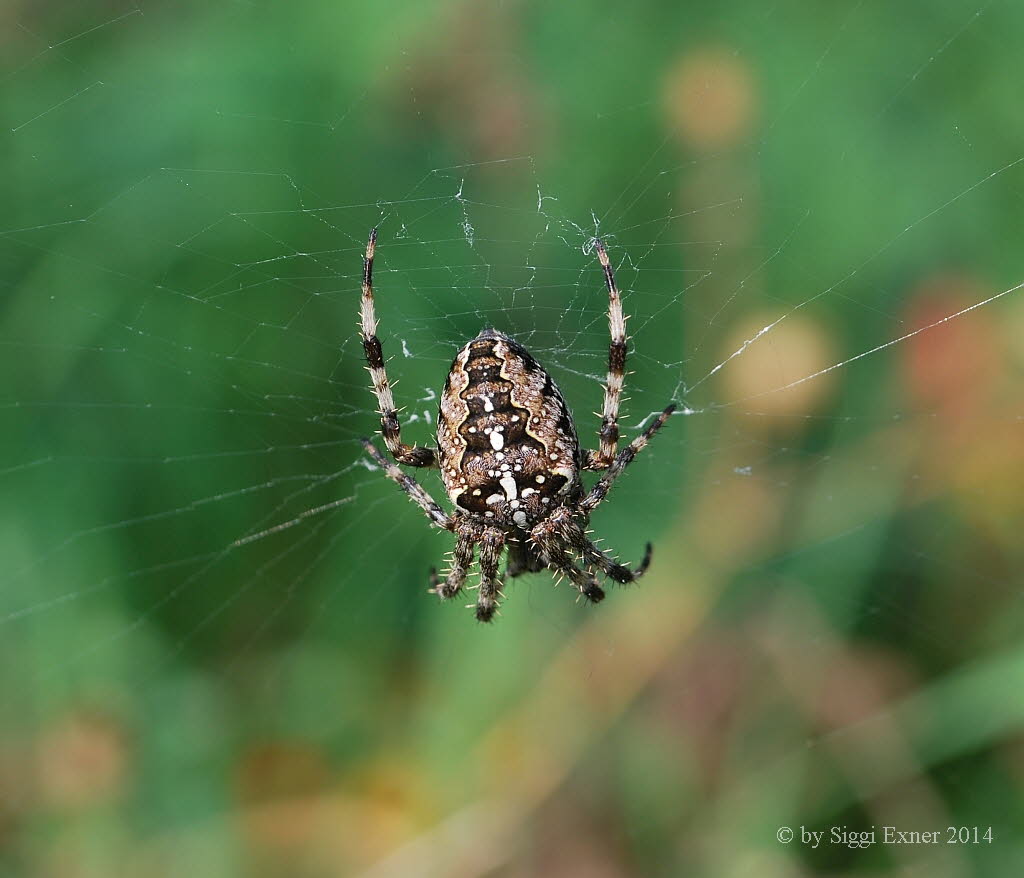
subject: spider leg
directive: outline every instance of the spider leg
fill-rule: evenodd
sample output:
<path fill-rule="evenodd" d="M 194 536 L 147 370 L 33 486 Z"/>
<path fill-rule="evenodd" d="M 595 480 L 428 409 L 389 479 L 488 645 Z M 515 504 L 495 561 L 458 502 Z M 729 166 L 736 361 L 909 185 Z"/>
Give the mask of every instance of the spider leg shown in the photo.
<path fill-rule="evenodd" d="M 563 549 L 555 549 L 544 553 L 551 568 L 565 575 L 579 591 L 582 596 L 594 604 L 604 600 L 605 593 L 592 573 L 584 570 L 575 564 L 570 555 Z"/>
<path fill-rule="evenodd" d="M 473 561 L 475 543 L 478 541 L 478 536 L 472 530 L 462 528 L 456 523 L 456 531 L 458 535 L 451 565 L 446 577 L 442 580 L 437 574 L 435 570 L 431 570 L 431 592 L 435 593 L 442 599 L 447 599 L 453 597 L 462 589 Z"/>
<path fill-rule="evenodd" d="M 499 561 L 505 542 L 505 533 L 495 528 L 488 528 L 482 533 L 480 555 L 480 566 L 481 574 L 476 611 L 476 618 L 482 622 L 490 622 L 498 606 L 496 595 L 500 593 L 500 582 L 497 577 Z"/>
<path fill-rule="evenodd" d="M 370 234 L 364 258 L 360 320 L 361 338 L 381 416 L 382 435 L 389 452 L 399 463 L 419 467 L 428 467 L 436 465 L 436 454 L 432 448 L 401 443 L 400 424 L 385 366 L 380 340 L 377 336 L 377 319 L 375 313 L 372 277 L 377 231 L 375 227 Z"/>
<path fill-rule="evenodd" d="M 621 297 L 615 281 L 613 270 L 603 242 L 597 239 L 594 244 L 604 275 L 609 297 L 608 321 L 611 339 L 609 347 L 607 377 L 605 387 L 601 427 L 599 432 L 600 446 L 599 451 L 587 451 L 583 468 L 589 470 L 606 470 L 614 463 L 620 433 L 618 423 L 618 416 L 627 354 L 625 320 L 622 308 Z"/>
<path fill-rule="evenodd" d="M 647 429 L 633 440 L 629 445 L 618 453 L 607 470 L 580 503 L 580 509 L 584 514 L 588 515 L 603 501 L 614 482 L 622 472 L 648 443 L 653 436 L 664 424 L 675 409 L 674 404 L 664 409 Z"/>
<path fill-rule="evenodd" d="M 420 506 L 434 525 L 444 530 L 452 530 L 454 526 L 453 520 L 427 492 L 414 480 L 381 454 L 369 439 L 365 438 L 361 440 L 366 451 L 383 470 L 386 476 L 397 483 L 410 497 L 416 503 Z"/>
<path fill-rule="evenodd" d="M 597 568 L 616 582 L 623 584 L 634 582 L 643 576 L 649 566 L 652 554 L 652 544 L 648 542 L 641 562 L 634 570 L 622 564 L 597 547 L 586 535 L 582 528 L 571 518 L 560 524 L 559 529 L 570 549 L 582 556 L 585 564 Z"/>
<path fill-rule="evenodd" d="M 595 603 L 600 602 L 606 596 L 593 574 L 578 567 L 566 550 L 564 540 L 559 531 L 558 515 L 538 523 L 531 532 L 531 536 L 539 551 L 541 557 L 547 566 L 567 577 L 585 598 Z"/>

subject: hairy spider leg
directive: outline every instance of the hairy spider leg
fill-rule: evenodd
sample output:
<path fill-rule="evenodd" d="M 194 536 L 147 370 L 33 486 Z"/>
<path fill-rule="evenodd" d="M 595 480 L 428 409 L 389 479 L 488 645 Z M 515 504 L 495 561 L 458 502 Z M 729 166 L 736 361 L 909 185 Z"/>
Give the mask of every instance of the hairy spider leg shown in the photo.
<path fill-rule="evenodd" d="M 575 520 L 567 507 L 562 507 L 553 513 L 550 520 L 563 539 L 567 547 L 583 558 L 584 563 L 597 568 L 616 582 L 624 584 L 636 581 L 645 573 L 649 566 L 652 553 L 652 544 L 647 542 L 643 559 L 636 569 L 630 569 L 597 547 L 586 535 L 583 529 Z"/>
<path fill-rule="evenodd" d="M 435 569 L 431 571 L 431 592 L 436 594 L 443 599 L 448 599 L 455 596 L 463 587 L 474 558 L 474 547 L 478 539 L 478 534 L 472 529 L 467 527 L 456 519 L 455 526 L 457 538 L 450 568 L 444 580 L 439 578 Z"/>
<path fill-rule="evenodd" d="M 375 227 L 370 234 L 364 257 L 360 319 L 360 329 L 363 346 L 380 412 L 383 438 L 389 452 L 400 463 L 417 467 L 430 467 L 436 465 L 436 454 L 432 448 L 402 443 L 398 413 L 394 403 L 391 387 L 386 372 L 381 343 L 377 335 L 377 319 L 375 313 L 372 277 L 377 233 Z"/>
<path fill-rule="evenodd" d="M 550 566 L 556 571 L 565 575 L 579 591 L 582 596 L 592 603 L 598 603 L 604 599 L 605 593 L 593 574 L 577 566 L 565 549 L 558 545 L 543 550 Z"/>
<path fill-rule="evenodd" d="M 557 523 L 549 518 L 535 525 L 531 532 L 531 538 L 537 547 L 543 560 L 547 566 L 567 577 L 585 598 L 595 603 L 600 602 L 606 596 L 595 576 L 577 566 L 565 548 L 564 539 L 559 532 Z"/>
<path fill-rule="evenodd" d="M 580 510 L 588 515 L 604 500 L 613 483 L 636 456 L 648 443 L 655 433 L 660 429 L 677 407 L 673 404 L 665 408 L 658 416 L 652 424 L 631 442 L 628 446 L 618 453 L 611 465 L 580 503 Z"/>
<path fill-rule="evenodd" d="M 601 426 L 599 432 L 600 447 L 598 451 L 587 451 L 585 457 L 584 470 L 605 470 L 613 464 L 620 435 L 618 420 L 627 354 L 627 340 L 624 314 L 622 308 L 621 296 L 616 284 L 612 267 L 605 246 L 601 240 L 595 239 L 594 244 L 604 275 L 609 297 L 608 317 L 610 336 L 607 377 L 605 387 Z"/>
<path fill-rule="evenodd" d="M 476 610 L 476 618 L 483 622 L 490 622 L 498 606 L 497 596 L 500 592 L 501 583 L 498 579 L 498 568 L 506 537 L 502 530 L 495 528 L 487 528 L 482 534 L 480 546 L 480 580 Z"/>
<path fill-rule="evenodd" d="M 434 525 L 442 529 L 453 530 L 453 520 L 431 496 L 412 478 L 399 469 L 394 463 L 386 459 L 378 450 L 369 439 L 363 438 L 361 442 L 367 452 L 383 470 L 387 477 L 396 482 L 425 513 Z"/>

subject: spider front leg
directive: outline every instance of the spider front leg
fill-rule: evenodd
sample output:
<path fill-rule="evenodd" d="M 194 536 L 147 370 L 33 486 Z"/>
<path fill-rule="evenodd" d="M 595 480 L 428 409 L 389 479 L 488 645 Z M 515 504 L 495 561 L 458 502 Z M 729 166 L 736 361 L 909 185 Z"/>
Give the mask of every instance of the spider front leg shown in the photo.
<path fill-rule="evenodd" d="M 411 446 L 401 442 L 400 424 L 385 366 L 380 340 L 377 336 L 377 319 L 375 313 L 372 277 L 377 231 L 375 227 L 370 234 L 364 258 L 360 320 L 360 329 L 363 346 L 380 412 L 382 433 L 386 445 L 390 453 L 399 463 L 419 467 L 430 467 L 436 465 L 436 455 L 433 449 L 422 446 Z"/>
<path fill-rule="evenodd" d="M 453 530 L 453 520 L 429 494 L 414 480 L 381 454 L 369 439 L 363 438 L 361 442 L 367 452 L 382 469 L 387 477 L 396 482 L 425 513 L 434 525 L 442 529 Z"/>
<path fill-rule="evenodd" d="M 625 468 L 631 463 L 636 456 L 648 443 L 653 436 L 664 424 L 674 411 L 676 407 L 672 404 L 662 411 L 651 425 L 631 442 L 628 446 L 618 453 L 607 470 L 580 503 L 580 510 L 587 516 L 603 501 L 612 485 Z"/>
<path fill-rule="evenodd" d="M 596 238 L 594 244 L 604 275 L 609 297 L 608 319 L 611 339 L 609 347 L 607 376 L 605 388 L 601 427 L 599 432 L 600 446 L 599 451 L 587 451 L 584 469 L 593 470 L 604 470 L 611 466 L 615 458 L 619 436 L 618 416 L 625 373 L 627 351 L 625 322 L 620 293 L 617 287 L 608 255 L 603 243 Z"/>

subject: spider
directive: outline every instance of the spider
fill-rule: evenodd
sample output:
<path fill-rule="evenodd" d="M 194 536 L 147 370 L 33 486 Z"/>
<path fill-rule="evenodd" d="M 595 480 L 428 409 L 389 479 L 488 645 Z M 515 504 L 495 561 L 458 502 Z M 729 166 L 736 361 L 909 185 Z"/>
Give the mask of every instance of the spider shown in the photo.
<path fill-rule="evenodd" d="M 649 542 L 640 565 L 631 569 L 594 545 L 585 533 L 590 514 L 604 499 L 613 483 L 672 414 L 675 406 L 669 404 L 647 428 L 622 450 L 617 450 L 619 437 L 618 414 L 626 360 L 625 316 L 607 252 L 601 240 L 593 240 L 609 296 L 610 342 L 599 450 L 582 451 L 571 412 L 552 378 L 523 346 L 495 329 L 485 329 L 457 352 L 440 397 L 436 448 L 404 444 L 377 331 L 372 278 L 377 229 L 371 230 L 364 258 L 360 322 L 361 338 L 381 416 L 381 430 L 387 450 L 398 463 L 420 468 L 439 467 L 444 487 L 456 510 L 449 514 L 413 479 L 387 458 L 366 437 L 361 442 L 376 464 L 420 506 L 434 526 L 455 533 L 456 541 L 450 568 L 443 579 L 430 570 L 430 591 L 447 600 L 463 589 L 478 545 L 480 576 L 475 611 L 477 620 L 489 623 L 497 610 L 501 584 L 497 571 L 503 550 L 508 552 L 507 578 L 548 568 L 567 578 L 585 599 L 595 603 L 605 598 L 595 570 L 618 583 L 636 582 L 648 569 L 653 548 Z M 582 470 L 604 471 L 588 493 L 579 476 Z"/>

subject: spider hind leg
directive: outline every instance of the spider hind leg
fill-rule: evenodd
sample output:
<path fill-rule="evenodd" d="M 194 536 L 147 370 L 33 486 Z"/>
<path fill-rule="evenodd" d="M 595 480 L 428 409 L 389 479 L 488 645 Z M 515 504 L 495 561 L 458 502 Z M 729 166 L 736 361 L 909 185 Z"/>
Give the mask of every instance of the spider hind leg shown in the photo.
<path fill-rule="evenodd" d="M 650 564 L 653 548 L 650 542 L 646 543 L 645 553 L 639 565 L 635 568 L 631 568 L 597 547 L 574 520 L 569 519 L 561 522 L 559 530 L 570 549 L 582 557 L 585 564 L 600 571 L 619 584 L 628 584 L 639 580 L 646 572 Z"/>
<path fill-rule="evenodd" d="M 531 537 L 540 555 L 546 566 L 568 578 L 584 598 L 593 603 L 597 603 L 604 599 L 605 595 L 594 574 L 577 566 L 566 548 L 568 543 L 562 531 L 562 525 L 566 522 L 571 522 L 570 513 L 563 506 L 563 510 L 558 510 L 549 518 L 535 526 L 531 532 Z"/>
<path fill-rule="evenodd" d="M 490 622 L 498 608 L 497 596 L 501 594 L 500 589 L 501 583 L 497 576 L 500 557 L 505 545 L 505 533 L 495 528 L 488 528 L 482 533 L 480 555 L 480 581 L 475 612 L 478 621 Z"/>
<path fill-rule="evenodd" d="M 461 528 L 456 524 L 456 531 L 458 535 L 450 567 L 444 580 L 438 576 L 436 570 L 431 570 L 431 585 L 430 592 L 436 594 L 443 600 L 452 598 L 463 588 L 473 561 L 474 547 L 479 538 L 470 530 Z"/>

